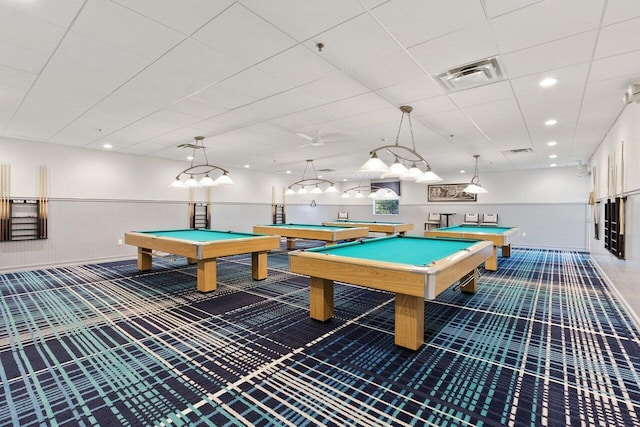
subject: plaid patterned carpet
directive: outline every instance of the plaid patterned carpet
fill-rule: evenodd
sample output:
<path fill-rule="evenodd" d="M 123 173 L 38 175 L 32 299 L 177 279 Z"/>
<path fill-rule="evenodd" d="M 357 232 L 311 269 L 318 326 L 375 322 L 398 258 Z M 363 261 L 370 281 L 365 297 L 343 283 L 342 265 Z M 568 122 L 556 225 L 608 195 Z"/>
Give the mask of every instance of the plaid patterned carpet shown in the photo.
<path fill-rule="evenodd" d="M 451 290 L 425 304 L 425 344 L 415 353 L 393 345 L 393 298 L 391 294 L 336 284 L 335 317 L 324 325 L 308 317 L 308 278 L 289 274 L 286 250 L 269 254 L 269 279 L 258 282 L 251 280 L 250 256 L 230 257 L 218 260 L 218 291 L 201 295 L 195 288 L 195 267 L 178 258 L 155 258 L 151 272 L 138 272 L 135 261 L 67 267 L 0 275 L 0 380 L 0 425 L 334 425 L 495 425 L 534 426 L 580 425 L 621 426 L 640 425 L 640 334 L 586 254 L 562 251 L 513 249 L 511 258 L 500 258 L 499 272 L 482 272 L 478 294 L 470 295 Z"/>

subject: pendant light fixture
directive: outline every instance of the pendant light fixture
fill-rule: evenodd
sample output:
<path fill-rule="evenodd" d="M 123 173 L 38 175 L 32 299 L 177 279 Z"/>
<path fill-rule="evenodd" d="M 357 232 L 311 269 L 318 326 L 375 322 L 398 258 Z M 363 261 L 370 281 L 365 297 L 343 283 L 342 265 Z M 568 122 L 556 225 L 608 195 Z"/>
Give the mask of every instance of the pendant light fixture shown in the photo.
<path fill-rule="evenodd" d="M 463 191 L 467 193 L 477 194 L 480 193 L 487 193 L 487 190 L 480 185 L 478 174 L 478 160 L 480 156 L 476 154 L 476 155 L 472 156 L 475 158 L 475 168 L 474 175 L 470 183 Z"/>
<path fill-rule="evenodd" d="M 411 106 L 400 106 L 402 114 L 395 142 L 394 144 L 382 146 L 370 151 L 370 158 L 359 170 L 359 172 L 368 173 L 382 173 L 384 178 L 396 177 L 405 180 L 409 180 L 421 183 L 425 183 L 442 181 L 442 179 L 433 172 L 429 164 L 416 150 L 410 115 L 413 109 Z M 399 144 L 399 139 L 405 114 L 409 123 L 412 144 L 411 148 Z M 393 163 L 390 167 L 381 160 L 378 155 L 380 151 L 390 153 L 393 157 Z M 424 172 L 419 166 L 424 166 Z M 410 168 L 406 167 L 410 164 Z"/>

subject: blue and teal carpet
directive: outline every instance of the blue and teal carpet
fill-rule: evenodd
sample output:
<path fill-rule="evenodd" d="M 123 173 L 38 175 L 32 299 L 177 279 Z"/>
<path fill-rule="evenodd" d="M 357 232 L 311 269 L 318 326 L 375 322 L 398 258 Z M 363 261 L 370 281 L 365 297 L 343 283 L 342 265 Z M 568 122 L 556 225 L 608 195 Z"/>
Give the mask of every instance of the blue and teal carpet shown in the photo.
<path fill-rule="evenodd" d="M 270 253 L 268 280 L 252 281 L 249 255 L 218 260 L 218 290 L 207 295 L 196 292 L 194 267 L 179 258 L 154 258 L 154 269 L 138 273 L 135 261 L 49 269 L 0 275 L 0 382 L 0 424 L 22 426 L 51 425 L 85 426 L 92 425 L 331 425 L 423 425 L 548 426 L 571 425 L 625 426 L 640 425 L 640 335 L 622 306 L 585 253 L 558 251 L 513 249 L 511 258 L 499 258 L 499 272 L 482 272 L 478 293 L 470 295 L 450 290 L 425 305 L 425 344 L 415 353 L 393 344 L 393 294 L 336 284 L 335 317 L 327 323 L 312 321 L 308 314 L 308 279 L 289 273 L 286 250 Z"/>

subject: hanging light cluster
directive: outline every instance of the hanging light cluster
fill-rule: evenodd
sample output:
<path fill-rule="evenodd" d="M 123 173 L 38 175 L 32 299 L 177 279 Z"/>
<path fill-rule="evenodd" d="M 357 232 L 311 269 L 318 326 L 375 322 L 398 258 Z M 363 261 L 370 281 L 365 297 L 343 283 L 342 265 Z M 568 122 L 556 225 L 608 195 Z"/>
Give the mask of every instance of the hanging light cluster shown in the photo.
<path fill-rule="evenodd" d="M 183 144 L 178 147 L 183 148 L 193 148 L 190 167 L 180 172 L 169 186 L 172 188 L 183 188 L 210 187 L 222 185 L 229 185 L 234 184 L 233 180 L 229 177 L 227 170 L 215 165 L 210 165 L 208 159 L 203 141 L 204 136 L 195 136 L 196 144 Z M 196 157 L 197 150 L 202 150 L 204 154 L 205 163 L 201 164 L 194 164 Z M 223 173 L 214 180 L 210 175 L 211 172 L 219 171 Z"/>
<path fill-rule="evenodd" d="M 301 180 L 295 182 L 288 186 L 288 188 L 285 193 L 286 195 L 303 194 L 309 193 L 313 194 L 328 193 L 339 193 L 334 182 L 318 177 L 315 167 L 312 160 L 306 160 L 305 168 Z M 310 164 L 313 171 L 313 177 L 305 178 L 306 172 Z M 325 189 L 320 186 L 324 184 L 329 184 Z"/>
<path fill-rule="evenodd" d="M 360 168 L 359 172 L 368 173 L 382 173 L 382 178 L 398 178 L 402 180 L 413 181 L 417 183 L 429 183 L 442 181 L 442 179 L 432 171 L 429 164 L 416 150 L 410 115 L 413 109 L 411 106 L 401 106 L 402 115 L 396 139 L 394 144 L 382 146 L 370 151 L 371 158 Z M 404 117 L 407 116 L 411 134 L 412 148 L 407 147 L 399 144 L 399 139 Z M 390 167 L 378 157 L 378 151 L 386 151 L 395 159 Z"/>

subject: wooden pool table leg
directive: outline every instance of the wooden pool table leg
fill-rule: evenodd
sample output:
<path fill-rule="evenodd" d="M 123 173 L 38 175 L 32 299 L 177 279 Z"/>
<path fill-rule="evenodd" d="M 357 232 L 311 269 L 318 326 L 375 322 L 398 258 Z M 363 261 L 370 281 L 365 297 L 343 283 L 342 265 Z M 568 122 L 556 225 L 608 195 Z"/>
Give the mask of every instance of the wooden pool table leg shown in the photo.
<path fill-rule="evenodd" d="M 477 290 L 477 286 L 479 277 L 478 270 L 474 268 L 473 270 L 462 278 L 461 281 L 463 283 L 468 282 L 460 288 L 461 291 L 467 293 L 475 293 Z"/>
<path fill-rule="evenodd" d="M 310 277 L 310 317 L 315 320 L 324 321 L 328 320 L 333 317 L 334 303 L 334 284 L 332 280 L 315 277 Z"/>
<path fill-rule="evenodd" d="M 510 243 L 509 245 L 503 246 L 502 247 L 502 256 L 505 257 L 510 257 L 511 255 L 511 248 Z"/>
<path fill-rule="evenodd" d="M 263 280 L 267 278 L 268 263 L 267 258 L 267 254 L 266 250 L 261 252 L 251 252 L 252 260 L 252 278 L 255 280 Z"/>
<path fill-rule="evenodd" d="M 215 257 L 210 259 L 198 260 L 197 265 L 197 290 L 204 293 L 209 292 L 216 290 L 217 286 L 217 280 L 216 261 Z"/>
<path fill-rule="evenodd" d="M 421 297 L 411 296 L 403 294 L 396 294 L 395 299 L 395 344 L 412 350 L 416 350 L 423 344 L 424 338 L 424 299 Z"/>
<path fill-rule="evenodd" d="M 287 238 L 287 248 L 288 250 L 292 250 L 296 248 L 296 245 L 295 238 Z"/>
<path fill-rule="evenodd" d="M 138 250 L 138 255 L 137 266 L 139 271 L 151 270 L 152 266 L 152 251 L 151 249 L 139 247 Z"/>
<path fill-rule="evenodd" d="M 497 258 L 497 246 L 493 245 L 493 255 L 485 261 L 485 269 L 491 271 L 497 271 L 497 267 L 498 263 Z"/>

